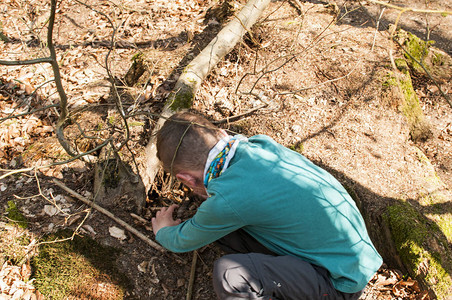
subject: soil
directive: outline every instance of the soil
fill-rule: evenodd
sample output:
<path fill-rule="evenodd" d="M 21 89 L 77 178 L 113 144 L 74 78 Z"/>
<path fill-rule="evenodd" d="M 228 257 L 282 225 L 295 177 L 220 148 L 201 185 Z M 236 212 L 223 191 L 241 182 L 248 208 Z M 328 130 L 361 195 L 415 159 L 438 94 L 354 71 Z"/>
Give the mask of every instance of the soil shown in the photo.
<path fill-rule="evenodd" d="M 414 143 L 410 138 L 407 121 L 385 94 L 381 79 L 391 67 L 389 49 L 394 48 L 394 56 L 403 56 L 388 39 L 388 26 L 396 20 L 398 11 L 386 9 L 380 19 L 380 7 L 370 2 L 337 1 L 335 5 L 313 0 L 301 3 L 301 7 L 284 1 L 273 1 L 250 34 L 214 68 L 197 93 L 193 108 L 231 132 L 248 135 L 267 134 L 282 144 L 298 151 L 336 176 L 356 197 L 368 215 L 379 215 L 390 202 L 408 200 L 418 203 L 425 194 L 441 191 L 450 201 L 452 182 L 452 109 L 431 79 L 422 74 L 413 74 L 414 87 L 433 134 L 428 140 Z M 88 139 L 80 134 L 77 124 L 86 130 L 86 135 L 102 138 L 113 136 L 118 144 L 125 139 L 124 128 L 114 106 L 115 91 L 110 86 L 114 80 L 127 113 L 147 112 L 129 119 L 130 141 L 120 154 L 133 166 L 132 155 L 140 157 L 162 104 L 183 68 L 211 39 L 243 3 L 239 1 L 227 6 L 208 0 L 167 1 L 163 0 L 88 1 L 89 8 L 75 1 L 63 1 L 59 6 L 54 32 L 54 39 L 63 82 L 74 122 L 67 126 L 66 135 L 83 151 L 93 150 L 99 139 Z M 70 188 L 87 197 L 93 194 L 94 162 L 77 161 L 7 177 L 0 180 L 2 207 L 12 199 L 30 222 L 31 230 L 36 236 L 63 228 L 79 228 L 80 234 L 90 236 L 101 243 L 122 249 L 117 264 L 132 282 L 126 298 L 149 299 L 184 299 L 187 293 L 193 253 L 177 254 L 186 264 L 177 263 L 172 256 L 163 255 L 132 234 L 117 238 L 112 236 L 111 227 L 121 227 L 110 218 L 76 200 L 55 185 L 52 179 L 57 178 Z M 52 130 L 59 115 L 54 107 L 0 122 L 0 167 L 3 171 L 44 165 L 69 158 L 58 142 Z M 46 56 L 46 25 L 50 7 L 47 0 L 5 0 L 0 5 L 0 29 L 9 41 L 0 42 L 1 60 L 29 59 Z M 50 64 L 21 66 L 1 66 L 0 74 L 0 118 L 58 103 L 54 82 L 39 86 L 54 77 Z M 169 179 L 160 173 L 143 210 L 138 211 L 134 199 L 119 195 L 107 209 L 148 236 L 154 238 L 149 223 L 142 223 L 133 213 L 149 221 L 157 208 L 175 201 L 181 204 L 180 217 L 187 218 L 194 213 L 200 201 L 181 186 L 169 183 Z M 408 13 L 401 15 L 399 26 L 423 38 L 435 41 L 435 47 L 452 56 L 452 15 Z M 373 279 L 362 299 L 421 299 L 427 295 L 400 277 L 393 260 L 385 258 L 385 265 Z M 215 299 L 211 283 L 212 263 L 223 254 L 215 245 L 209 245 L 197 251 L 198 260 L 192 299 Z M 146 72 L 134 85 L 126 85 L 124 79 L 137 52 L 147 56 Z M 452 10 L 452 3 L 436 0 L 409 0 L 393 4 L 422 9 Z M 450 95 L 452 80 L 438 82 L 442 90 Z M 437 175 L 442 185 L 429 185 L 427 178 Z M 379 227 L 371 222 L 368 228 L 372 236 L 378 235 Z M 115 27 L 115 48 L 111 47 L 112 23 Z M 431 163 L 426 166 L 419 153 L 424 153 Z"/>

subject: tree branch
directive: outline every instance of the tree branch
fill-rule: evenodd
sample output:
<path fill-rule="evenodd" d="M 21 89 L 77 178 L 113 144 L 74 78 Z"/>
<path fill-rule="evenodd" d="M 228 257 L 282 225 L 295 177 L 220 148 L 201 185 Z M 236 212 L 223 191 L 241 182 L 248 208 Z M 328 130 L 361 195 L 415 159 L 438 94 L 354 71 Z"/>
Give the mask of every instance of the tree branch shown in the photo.
<path fill-rule="evenodd" d="M 174 259 L 178 261 L 179 263 L 186 264 L 186 262 L 174 254 L 173 253 L 169 253 L 161 246 L 147 237 L 142 233 L 121 219 L 117 217 L 109 211 L 96 204 L 68 187 L 58 180 L 54 179 L 53 182 L 58 186 L 71 195 L 84 203 L 89 206 L 95 209 L 103 214 L 107 216 L 122 226 L 127 230 L 139 238 L 153 248 L 158 251 L 164 254 L 170 255 Z"/>
<path fill-rule="evenodd" d="M 145 153 L 143 177 L 143 182 L 147 191 L 151 187 L 158 170 L 160 163 L 156 155 L 155 134 L 163 124 L 166 118 L 171 116 L 176 111 L 189 108 L 191 105 L 197 90 L 204 79 L 219 61 L 240 41 L 243 36 L 255 23 L 269 4 L 271 0 L 249 0 L 233 20 L 224 27 L 217 35 L 191 62 L 184 70 L 178 80 L 174 89 L 168 98 L 162 111 L 161 116 L 155 126 L 149 142 L 145 149 Z"/>
<path fill-rule="evenodd" d="M 397 6 L 389 3 L 377 0 L 367 0 L 370 2 L 384 6 L 402 11 L 403 12 L 410 11 L 420 13 L 431 13 L 447 15 L 452 15 L 452 11 L 440 10 L 429 10 L 423 9 L 409 8 Z"/>
<path fill-rule="evenodd" d="M 0 65 L 14 66 L 27 65 L 37 64 L 44 63 L 52 63 L 53 59 L 50 57 L 46 57 L 44 58 L 40 58 L 28 60 L 18 61 L 10 61 L 0 60 Z"/>
<path fill-rule="evenodd" d="M 0 180 L 7 177 L 18 173 L 22 173 L 34 170 L 37 170 L 47 168 L 54 166 L 66 164 L 80 158 L 88 155 L 97 151 L 107 145 L 112 139 L 110 138 L 106 140 L 103 143 L 92 149 L 86 152 L 82 153 L 79 154 L 67 160 L 59 162 L 56 162 L 48 165 L 40 166 L 36 166 L 28 168 L 18 169 L 14 170 L 6 169 L 0 169 L 1 172 L 9 172 L 0 176 Z"/>
<path fill-rule="evenodd" d="M 13 115 L 6 117 L 0 118 L 0 123 L 4 121 L 9 119 L 13 119 L 28 115 L 32 114 L 36 112 L 48 109 L 54 107 L 59 107 L 59 104 L 51 104 L 53 105 L 44 106 L 46 107 L 39 108 L 26 112 L 15 115 Z"/>

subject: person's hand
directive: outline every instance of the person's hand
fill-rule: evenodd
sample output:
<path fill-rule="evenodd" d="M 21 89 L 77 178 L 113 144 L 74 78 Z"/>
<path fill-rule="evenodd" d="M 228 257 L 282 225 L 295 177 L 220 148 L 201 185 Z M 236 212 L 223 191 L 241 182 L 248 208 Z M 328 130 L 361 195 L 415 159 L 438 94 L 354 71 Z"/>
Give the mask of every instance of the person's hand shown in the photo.
<path fill-rule="evenodd" d="M 173 218 L 173 214 L 174 210 L 179 206 L 175 204 L 174 204 L 169 207 L 168 208 L 164 207 L 159 211 L 157 212 L 155 217 L 152 218 L 152 226 L 154 234 L 157 235 L 157 233 L 161 228 L 169 226 L 175 226 L 181 223 L 181 219 L 174 220 Z"/>

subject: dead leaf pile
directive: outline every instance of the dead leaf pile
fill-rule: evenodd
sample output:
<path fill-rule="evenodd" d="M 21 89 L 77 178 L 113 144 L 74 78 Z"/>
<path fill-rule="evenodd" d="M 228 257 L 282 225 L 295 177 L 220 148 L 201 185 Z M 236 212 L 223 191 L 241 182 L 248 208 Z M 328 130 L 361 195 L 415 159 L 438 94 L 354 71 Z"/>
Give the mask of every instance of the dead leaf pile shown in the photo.
<path fill-rule="evenodd" d="M 378 273 L 374 276 L 369 284 L 366 292 L 367 296 L 363 299 L 373 299 L 374 295 L 378 295 L 378 299 L 391 300 L 389 299 L 412 300 L 429 300 L 430 298 L 427 291 L 422 291 L 417 281 L 410 278 L 403 279 L 401 273 L 396 270 L 381 268 Z"/>
<path fill-rule="evenodd" d="M 34 280 L 31 277 L 32 272 L 30 264 L 30 259 L 35 253 L 36 241 L 31 234 L 26 230 L 6 223 L 0 222 L 0 260 L 2 264 L 0 267 L 0 300 L 7 299 L 43 299 L 36 290 L 33 284 Z M 24 238 L 32 240 L 27 246 L 23 245 Z"/>
<path fill-rule="evenodd" d="M 33 285 L 33 279 L 30 280 L 31 272 L 31 266 L 27 263 L 23 264 L 21 267 L 12 265 L 8 260 L 3 265 L 0 271 L 0 286 L 1 292 L 0 299 L 22 299 L 26 300 L 33 299 L 41 299 L 41 298 Z"/>
<path fill-rule="evenodd" d="M 11 81 L 4 81 L 0 79 L 0 108 L 0 122 L 3 126 L 0 126 L 0 163 L 9 158 L 16 157 L 15 152 L 23 152 L 25 148 L 29 145 L 33 137 L 42 137 L 46 136 L 53 131 L 53 127 L 43 120 L 42 113 L 36 113 L 32 115 L 24 115 L 19 117 L 8 119 L 8 117 L 20 114 L 24 114 L 36 108 L 37 102 L 40 98 L 40 93 L 34 93 L 30 84 L 21 84 Z"/>

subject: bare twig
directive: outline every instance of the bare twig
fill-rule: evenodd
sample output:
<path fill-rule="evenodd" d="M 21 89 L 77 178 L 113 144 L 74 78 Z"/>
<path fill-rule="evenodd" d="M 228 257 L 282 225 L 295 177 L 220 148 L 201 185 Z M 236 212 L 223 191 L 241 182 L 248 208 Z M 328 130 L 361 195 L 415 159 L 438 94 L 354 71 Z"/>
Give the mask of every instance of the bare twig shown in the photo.
<path fill-rule="evenodd" d="M 56 202 L 54 197 L 51 194 L 52 201 L 48 198 L 42 193 L 42 189 L 41 188 L 39 179 L 37 175 L 37 170 L 35 170 L 34 174 L 36 181 L 39 193 L 42 198 L 43 198 L 55 207 L 61 213 L 67 216 L 69 215 L 68 213 L 64 212 Z"/>
<path fill-rule="evenodd" d="M 0 123 L 4 121 L 9 119 L 13 119 L 28 115 L 32 114 L 36 112 L 48 109 L 54 107 L 59 107 L 59 104 L 53 104 L 44 107 L 35 109 L 28 112 L 26 112 L 14 115 L 8 116 L 9 117 L 0 118 Z"/>
<path fill-rule="evenodd" d="M 389 3 L 377 0 L 367 0 L 370 2 L 384 6 L 402 11 L 403 12 L 410 11 L 420 13 L 430 13 L 448 15 L 452 15 L 452 11 L 440 10 L 429 10 L 423 9 L 409 8 L 397 6 Z"/>
<path fill-rule="evenodd" d="M 302 13 L 302 10 L 303 6 L 301 2 L 299 1 L 301 0 L 290 0 L 289 2 L 293 3 L 295 7 L 299 10 L 300 13 Z"/>
<path fill-rule="evenodd" d="M 30 171 L 43 169 L 48 168 L 54 166 L 66 164 L 70 162 L 88 155 L 97 151 L 102 148 L 110 142 L 111 138 L 105 141 L 101 144 L 94 148 L 86 152 L 77 155 L 67 160 L 58 162 L 55 162 L 51 164 L 42 166 L 36 166 L 32 167 L 13 170 L 7 169 L 0 169 L 1 172 L 8 172 L 0 176 L 0 180 L 7 177 L 15 174 L 28 172 Z"/>
<path fill-rule="evenodd" d="M 358 66 L 358 62 L 348 73 L 340 77 L 339 77 L 322 82 L 311 86 L 299 89 L 295 91 L 278 93 L 280 95 L 287 95 L 299 93 L 299 92 L 307 90 L 316 88 L 320 86 L 322 86 L 326 84 L 335 82 L 341 80 L 350 76 L 357 67 Z"/>
<path fill-rule="evenodd" d="M 211 122 L 214 124 L 222 124 L 232 122 L 234 122 L 242 118 L 247 117 L 259 110 L 264 108 L 268 106 L 268 104 L 266 103 L 250 110 L 244 113 L 230 117 L 229 117 L 216 121 Z"/>
<path fill-rule="evenodd" d="M 192 296 L 194 282 L 196 270 L 197 260 L 198 253 L 195 249 L 195 251 L 193 251 L 193 255 L 191 268 L 188 286 L 186 297 L 186 300 L 191 300 Z"/>
<path fill-rule="evenodd" d="M 127 230 L 139 238 L 147 244 L 156 250 L 166 255 L 170 255 L 163 247 L 158 244 L 147 237 L 139 231 L 124 221 L 120 219 L 107 210 L 89 200 L 68 187 L 58 180 L 54 179 L 53 182 L 58 186 L 67 192 L 74 197 L 107 216 L 122 226 Z M 171 255 L 172 258 L 178 261 L 179 263 L 186 264 L 182 259 L 175 255 Z"/>
<path fill-rule="evenodd" d="M 74 0 L 78 3 L 90 9 L 99 14 L 105 18 L 112 28 L 113 32 L 112 31 L 110 42 L 110 46 L 108 51 L 105 57 L 105 67 L 108 76 L 113 88 L 114 93 L 114 97 L 115 103 L 117 110 L 123 121 L 126 132 L 124 140 L 118 147 L 117 151 L 121 150 L 128 142 L 130 138 L 130 130 L 127 121 L 127 117 L 125 113 L 117 87 L 115 83 L 115 79 L 110 69 L 109 64 L 109 58 L 111 54 L 115 47 L 115 36 L 118 29 L 108 15 L 79 0 Z"/>
<path fill-rule="evenodd" d="M 259 99 L 259 100 L 265 104 L 263 104 L 244 113 L 230 117 L 225 118 L 217 121 L 211 122 L 214 124 L 221 124 L 226 123 L 233 122 L 241 118 L 246 117 L 252 114 L 257 111 L 266 107 L 270 104 L 267 102 L 258 95 L 254 93 L 241 93 L 247 95 L 251 95 Z"/>
<path fill-rule="evenodd" d="M 53 182 L 58 186 L 79 200 L 90 206 L 112 219 L 119 224 L 138 237 L 152 247 L 157 250 L 162 252 L 166 250 L 158 244 L 148 238 L 143 234 L 122 220 L 117 217 L 107 210 L 89 200 L 88 199 L 69 188 L 58 180 L 54 179 Z"/>
<path fill-rule="evenodd" d="M 132 217 L 138 221 L 144 224 L 148 224 L 150 223 L 149 220 L 145 219 L 140 216 L 133 213 L 130 213 L 131 217 Z"/>
<path fill-rule="evenodd" d="M 53 41 L 53 31 L 55 20 L 56 8 L 57 4 L 57 0 L 51 0 L 51 7 L 47 35 L 47 46 L 50 52 L 51 64 L 54 75 L 56 87 L 59 95 L 60 101 L 60 114 L 56 126 L 56 134 L 57 138 L 64 149 L 69 155 L 74 156 L 78 155 L 77 151 L 72 147 L 65 137 L 63 132 L 65 123 L 68 115 L 68 99 L 66 94 L 61 80 L 61 76 L 57 59 L 56 52 Z"/>
<path fill-rule="evenodd" d="M 7 172 L 7 173 L 0 176 L 0 180 L 9 176 L 20 173 L 28 172 L 33 170 L 37 167 L 31 167 L 29 168 L 25 168 L 13 170 L 7 169 L 0 169 L 1 172 Z"/>
<path fill-rule="evenodd" d="M 386 8 L 387 7 L 383 7 L 380 12 L 380 14 L 376 24 L 376 27 L 373 39 L 372 48 L 371 46 L 371 51 L 373 51 L 375 44 L 377 33 L 379 29 L 379 27 L 380 21 Z"/>
<path fill-rule="evenodd" d="M 0 60 L 0 65 L 14 66 L 27 65 L 37 64 L 44 63 L 52 63 L 52 58 L 50 57 L 44 57 L 46 58 L 41 58 L 28 60 L 18 61 L 12 61 Z"/>

